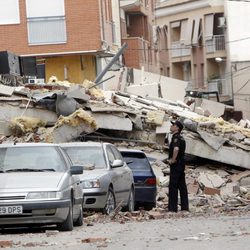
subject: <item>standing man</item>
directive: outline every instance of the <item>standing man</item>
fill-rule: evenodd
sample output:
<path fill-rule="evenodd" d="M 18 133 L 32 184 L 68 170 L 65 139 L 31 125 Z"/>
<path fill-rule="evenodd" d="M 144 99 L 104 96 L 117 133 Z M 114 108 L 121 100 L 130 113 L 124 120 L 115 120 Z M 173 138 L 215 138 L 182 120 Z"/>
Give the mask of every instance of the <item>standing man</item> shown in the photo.
<path fill-rule="evenodd" d="M 188 195 L 186 183 L 185 178 L 185 162 L 184 157 L 186 145 L 184 138 L 180 134 L 183 128 L 183 124 L 178 120 L 174 121 L 171 121 L 172 124 L 169 131 L 173 134 L 169 148 L 169 158 L 170 172 L 169 195 L 168 210 L 171 212 L 178 212 L 178 190 L 180 191 L 181 205 L 181 210 L 189 211 L 188 199 Z"/>

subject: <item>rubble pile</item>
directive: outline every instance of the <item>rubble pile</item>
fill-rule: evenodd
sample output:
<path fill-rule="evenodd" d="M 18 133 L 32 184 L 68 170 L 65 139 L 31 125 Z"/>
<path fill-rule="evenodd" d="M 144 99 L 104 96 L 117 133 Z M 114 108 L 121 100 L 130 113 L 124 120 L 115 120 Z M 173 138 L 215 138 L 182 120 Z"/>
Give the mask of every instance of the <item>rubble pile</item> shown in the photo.
<path fill-rule="evenodd" d="M 169 134 L 170 119 L 179 119 L 186 125 L 183 134 L 187 143 L 186 153 L 249 169 L 250 155 L 250 137 L 249 120 L 241 121 L 237 124 L 224 121 L 221 117 L 205 116 L 191 110 L 190 106 L 181 101 L 172 101 L 161 98 L 151 97 L 144 98 L 140 96 L 117 91 L 104 91 L 100 89 L 92 82 L 86 80 L 80 84 L 59 81 L 54 75 L 47 84 L 27 84 L 23 86 L 15 87 L 0 85 L 0 103 L 2 111 L 0 115 L 2 142 L 19 141 L 29 142 L 36 141 L 57 143 L 77 140 L 81 137 L 97 132 L 110 138 L 117 138 L 121 140 L 147 144 L 159 149 L 164 147 L 165 136 Z"/>
<path fill-rule="evenodd" d="M 248 170 L 243 171 L 234 169 L 229 167 L 214 165 L 207 165 L 198 167 L 187 166 L 186 171 L 186 181 L 188 189 L 190 205 L 190 211 L 195 214 L 204 213 L 215 213 L 235 211 L 250 211 L 250 171 Z M 161 168 L 162 174 L 159 178 L 159 184 L 157 200 L 157 206 L 166 210 L 168 200 L 167 193 L 168 193 L 169 177 L 169 166 L 162 164 L 159 167 L 159 162 L 155 162 L 154 168 Z"/>

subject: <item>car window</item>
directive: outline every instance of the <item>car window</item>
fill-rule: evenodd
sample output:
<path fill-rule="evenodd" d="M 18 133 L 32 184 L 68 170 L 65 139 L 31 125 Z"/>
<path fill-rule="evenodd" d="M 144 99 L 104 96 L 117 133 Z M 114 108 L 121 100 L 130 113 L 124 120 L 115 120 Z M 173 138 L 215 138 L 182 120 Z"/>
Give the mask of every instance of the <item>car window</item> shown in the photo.
<path fill-rule="evenodd" d="M 1 171 L 26 170 L 50 170 L 62 172 L 61 171 L 66 171 L 67 167 L 65 161 L 55 147 L 50 146 L 46 147 L 31 146 L 29 147 L 12 147 L 0 148 L 0 169 Z"/>
<path fill-rule="evenodd" d="M 123 160 L 122 156 L 118 150 L 113 146 L 111 146 L 111 148 L 114 154 L 115 158 L 116 159 Z"/>
<path fill-rule="evenodd" d="M 102 169 L 107 167 L 105 161 L 104 153 L 102 147 L 100 146 L 89 146 L 83 147 L 79 146 L 67 146 L 62 148 L 66 151 L 74 165 L 90 166 L 94 166 L 97 169 Z"/>
<path fill-rule="evenodd" d="M 113 151 L 112 151 L 110 146 L 107 146 L 107 154 L 109 162 L 109 163 L 113 163 L 113 162 L 115 159 L 115 155 L 114 155 Z"/>
<path fill-rule="evenodd" d="M 151 166 L 147 158 L 143 153 L 125 152 L 121 152 L 122 155 L 124 159 L 128 164 L 129 167 L 133 170 L 150 170 L 151 172 Z"/>

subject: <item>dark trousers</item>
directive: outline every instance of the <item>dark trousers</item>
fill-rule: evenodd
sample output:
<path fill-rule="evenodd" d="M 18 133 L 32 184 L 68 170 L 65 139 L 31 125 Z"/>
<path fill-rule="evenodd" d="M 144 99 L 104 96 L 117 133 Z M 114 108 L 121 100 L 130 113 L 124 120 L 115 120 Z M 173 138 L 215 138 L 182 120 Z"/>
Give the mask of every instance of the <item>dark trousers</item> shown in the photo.
<path fill-rule="evenodd" d="M 170 176 L 169 191 L 169 195 L 168 210 L 173 212 L 177 212 L 178 208 L 178 190 L 180 191 L 181 205 L 181 210 L 189 210 L 188 199 L 188 195 L 186 183 L 185 178 L 185 174 L 184 169 L 185 171 L 185 165 L 182 163 L 175 163 L 177 164 L 172 164 L 170 167 Z"/>

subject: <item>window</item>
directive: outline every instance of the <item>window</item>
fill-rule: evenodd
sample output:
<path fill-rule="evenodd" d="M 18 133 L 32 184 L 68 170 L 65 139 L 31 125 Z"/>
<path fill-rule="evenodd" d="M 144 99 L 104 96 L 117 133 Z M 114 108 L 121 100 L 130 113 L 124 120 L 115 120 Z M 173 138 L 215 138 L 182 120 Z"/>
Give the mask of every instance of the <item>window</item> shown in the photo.
<path fill-rule="evenodd" d="M 0 3 L 0 25 L 13 24 L 19 24 L 20 22 L 19 3 L 19 1 L 17 0 L 1 0 Z"/>
<path fill-rule="evenodd" d="M 108 160 L 110 164 L 114 162 L 113 161 L 115 160 L 115 157 L 110 147 L 107 147 L 107 152 Z"/>
<path fill-rule="evenodd" d="M 28 29 L 28 36 L 29 44 L 32 45 L 51 44 L 66 43 L 67 38 L 66 37 L 66 32 L 65 11 L 64 0 L 42 0 L 44 1 L 36 0 L 26 0 L 27 21 Z"/>

